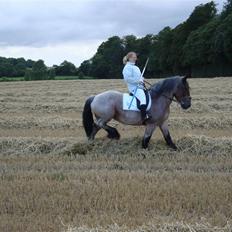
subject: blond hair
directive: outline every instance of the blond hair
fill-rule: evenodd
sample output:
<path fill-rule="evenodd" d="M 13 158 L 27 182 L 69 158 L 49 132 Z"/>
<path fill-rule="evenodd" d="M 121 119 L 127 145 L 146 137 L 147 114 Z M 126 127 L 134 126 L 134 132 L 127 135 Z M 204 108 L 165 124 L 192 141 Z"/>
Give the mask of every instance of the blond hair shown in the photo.
<path fill-rule="evenodd" d="M 136 56 L 136 53 L 134 52 L 129 52 L 129 54 L 128 52 L 126 56 L 124 56 L 123 60 L 123 64 L 126 64 L 130 57 L 131 57 L 135 54 Z"/>

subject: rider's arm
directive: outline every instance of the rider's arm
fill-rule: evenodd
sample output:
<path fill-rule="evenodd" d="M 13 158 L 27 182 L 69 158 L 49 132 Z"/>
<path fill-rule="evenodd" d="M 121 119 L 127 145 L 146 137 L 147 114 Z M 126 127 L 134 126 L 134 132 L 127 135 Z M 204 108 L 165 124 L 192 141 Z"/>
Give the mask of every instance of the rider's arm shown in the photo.
<path fill-rule="evenodd" d="M 138 70 L 136 73 L 135 70 L 132 69 L 136 67 L 131 66 L 133 67 L 129 66 L 125 66 L 123 70 L 123 76 L 125 81 L 131 84 L 137 84 L 143 81 L 143 77 L 142 79 L 140 74 L 139 76 Z"/>

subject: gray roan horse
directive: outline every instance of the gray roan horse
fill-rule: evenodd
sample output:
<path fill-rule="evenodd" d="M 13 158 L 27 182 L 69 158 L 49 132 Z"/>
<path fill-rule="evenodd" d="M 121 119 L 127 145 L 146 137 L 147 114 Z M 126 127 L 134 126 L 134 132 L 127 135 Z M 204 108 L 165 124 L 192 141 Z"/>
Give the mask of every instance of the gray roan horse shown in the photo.
<path fill-rule="evenodd" d="M 149 113 L 152 117 L 150 120 L 145 123 L 146 128 L 142 143 L 142 148 L 147 148 L 150 139 L 156 127 L 159 127 L 168 146 L 174 149 L 178 149 L 172 140 L 169 132 L 167 120 L 169 116 L 171 101 L 175 101 L 179 103 L 183 109 L 188 109 L 191 105 L 190 89 L 187 80 L 187 76 L 181 77 L 177 76 L 175 77 L 167 78 L 151 86 L 148 90 L 151 96 L 152 104 Z M 83 112 L 83 125 L 88 139 L 93 140 L 97 132 L 102 128 L 108 132 L 108 137 L 112 139 L 119 139 L 120 135 L 116 129 L 106 124 L 113 119 L 127 125 L 139 125 L 143 126 L 144 124 L 141 119 L 141 114 L 137 111 L 129 111 L 123 110 L 122 102 L 123 94 L 117 91 L 106 91 L 95 96 L 91 96 L 86 100 Z M 95 115 L 96 120 L 94 123 L 93 114 Z"/>

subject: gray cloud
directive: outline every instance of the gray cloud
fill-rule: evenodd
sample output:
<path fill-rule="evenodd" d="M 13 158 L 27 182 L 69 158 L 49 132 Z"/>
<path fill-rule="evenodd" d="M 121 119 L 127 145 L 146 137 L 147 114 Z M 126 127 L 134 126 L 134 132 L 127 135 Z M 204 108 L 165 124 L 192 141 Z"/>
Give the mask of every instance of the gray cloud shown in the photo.
<path fill-rule="evenodd" d="M 113 35 L 117 35 L 122 36 L 130 34 L 134 34 L 138 36 L 143 36 L 149 33 L 157 33 L 165 26 L 175 26 L 187 18 L 195 6 L 201 3 L 209 2 L 209 0 L 123 0 L 116 1 L 110 0 L 85 0 L 73 1 L 69 0 L 65 1 L 52 0 L 48 1 L 39 0 L 15 1 L 0 1 L 0 7 L 1 11 L 0 16 L 1 25 L 0 26 L 0 46 L 24 46 L 41 47 L 53 44 L 68 43 L 88 40 L 104 40 Z M 223 1 L 218 0 L 220 9 Z"/>

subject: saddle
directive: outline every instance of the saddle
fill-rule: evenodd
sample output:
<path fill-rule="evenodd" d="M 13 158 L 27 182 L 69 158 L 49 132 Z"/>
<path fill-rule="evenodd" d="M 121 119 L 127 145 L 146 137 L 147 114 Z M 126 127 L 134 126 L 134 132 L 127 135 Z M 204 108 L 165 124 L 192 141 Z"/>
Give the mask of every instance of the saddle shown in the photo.
<path fill-rule="evenodd" d="M 123 103 L 122 101 L 123 110 L 132 111 L 141 111 L 141 109 L 140 104 L 141 106 L 139 99 L 138 99 L 135 97 L 133 97 L 133 94 L 124 93 L 123 96 Z M 148 91 L 145 93 L 146 97 L 146 110 L 149 111 L 151 107 L 151 97 Z"/>
<path fill-rule="evenodd" d="M 149 92 L 145 90 L 144 91 L 146 98 L 146 109 L 147 109 L 150 102 L 149 103 L 150 99 Z M 137 106 L 138 109 L 141 110 L 141 108 L 140 105 L 141 107 L 140 101 L 136 96 L 135 97 L 133 93 L 129 93 L 129 95 L 133 97 L 134 96 L 136 100 Z"/>

